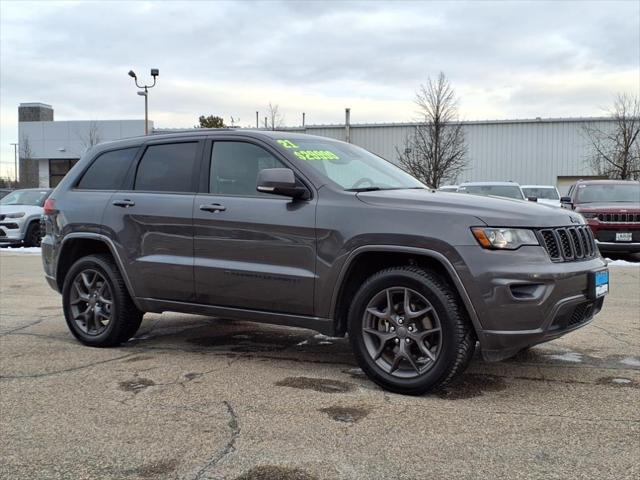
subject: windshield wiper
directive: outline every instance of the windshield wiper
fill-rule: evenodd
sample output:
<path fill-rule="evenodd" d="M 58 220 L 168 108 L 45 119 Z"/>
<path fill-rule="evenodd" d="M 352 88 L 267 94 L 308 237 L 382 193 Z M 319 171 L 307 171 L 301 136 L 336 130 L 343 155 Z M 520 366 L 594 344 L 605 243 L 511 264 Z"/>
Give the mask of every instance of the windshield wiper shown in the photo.
<path fill-rule="evenodd" d="M 384 189 L 386 188 L 371 186 L 373 187 L 365 187 L 355 188 L 345 189 L 346 191 L 355 192 L 367 192 L 372 191 L 387 190 L 391 190 L 388 188 Z"/>

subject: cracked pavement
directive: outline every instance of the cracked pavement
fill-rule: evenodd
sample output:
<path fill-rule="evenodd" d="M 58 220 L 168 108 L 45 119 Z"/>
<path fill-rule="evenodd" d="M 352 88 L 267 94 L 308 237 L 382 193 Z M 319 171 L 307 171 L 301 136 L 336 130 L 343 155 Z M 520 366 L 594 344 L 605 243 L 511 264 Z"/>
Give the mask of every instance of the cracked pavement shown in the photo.
<path fill-rule="evenodd" d="M 68 332 L 62 314 L 60 297 L 45 284 L 38 255 L 0 254 L 0 479 L 308 479 L 535 478 L 639 478 L 640 470 L 640 267 L 611 267 L 611 290 L 602 312 L 591 325 L 558 340 L 535 347 L 506 362 L 489 364 L 476 357 L 458 385 L 436 394 L 412 398 L 384 392 L 365 378 L 357 367 L 346 340 L 327 338 L 311 331 L 171 313 L 146 315 L 137 337 L 116 349 L 96 349 L 82 346 Z"/>

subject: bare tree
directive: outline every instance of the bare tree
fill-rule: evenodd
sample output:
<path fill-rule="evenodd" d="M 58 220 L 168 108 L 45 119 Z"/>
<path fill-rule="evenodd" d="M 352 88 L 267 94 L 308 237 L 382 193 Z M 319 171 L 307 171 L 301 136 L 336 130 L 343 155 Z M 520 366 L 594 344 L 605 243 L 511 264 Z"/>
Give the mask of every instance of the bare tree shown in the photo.
<path fill-rule="evenodd" d="M 420 110 L 420 123 L 415 127 L 415 131 L 407 137 L 403 150 L 397 149 L 398 159 L 402 167 L 421 181 L 431 187 L 437 188 L 444 182 L 455 182 L 460 174 L 465 170 L 467 163 L 467 149 L 463 128 L 458 118 L 457 102 L 454 91 L 444 73 L 442 71 L 434 82 L 430 77 L 426 85 L 421 85 L 417 93 L 415 102 Z"/>
<path fill-rule="evenodd" d="M 273 130 L 276 130 L 284 126 L 284 116 L 280 113 L 279 109 L 279 105 L 273 105 L 270 101 L 267 108 L 267 118 L 266 128 Z"/>
<path fill-rule="evenodd" d="M 102 141 L 100 129 L 96 121 L 92 121 L 89 123 L 89 127 L 85 134 L 78 133 L 78 137 L 80 140 L 84 148 L 84 151 L 86 151 L 90 148 L 98 144 Z"/>
<path fill-rule="evenodd" d="M 587 125 L 583 126 L 583 133 L 588 140 L 591 148 L 591 154 L 587 161 L 596 174 L 618 179 L 640 179 L 640 101 L 639 97 L 626 94 L 618 94 L 609 113 L 614 121 L 612 129 L 604 129 Z"/>
<path fill-rule="evenodd" d="M 30 140 L 28 136 L 23 134 L 19 143 L 19 182 L 20 187 L 36 187 L 39 182 L 39 166 L 33 159 L 33 152 L 30 144 Z"/>

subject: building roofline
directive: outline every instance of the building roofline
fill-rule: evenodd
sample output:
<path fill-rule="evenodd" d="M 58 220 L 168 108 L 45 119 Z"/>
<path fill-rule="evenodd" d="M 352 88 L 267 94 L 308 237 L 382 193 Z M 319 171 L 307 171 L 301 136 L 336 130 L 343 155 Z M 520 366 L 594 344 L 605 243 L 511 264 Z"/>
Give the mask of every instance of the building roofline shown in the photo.
<path fill-rule="evenodd" d="M 462 120 L 458 123 L 464 125 L 489 124 L 500 124 L 551 123 L 583 122 L 606 121 L 615 121 L 610 117 L 573 117 L 541 118 L 539 117 L 531 119 L 513 119 L 491 120 Z M 350 127 L 357 127 L 412 127 L 421 125 L 421 122 L 386 122 L 384 123 L 351 123 Z M 344 128 L 345 124 L 309 124 L 304 126 L 288 127 L 284 127 L 285 130 L 302 130 L 313 128 Z"/>
<path fill-rule="evenodd" d="M 43 107 L 51 109 L 54 109 L 51 105 L 39 102 L 28 102 L 26 103 L 21 103 L 20 102 L 19 107 Z"/>

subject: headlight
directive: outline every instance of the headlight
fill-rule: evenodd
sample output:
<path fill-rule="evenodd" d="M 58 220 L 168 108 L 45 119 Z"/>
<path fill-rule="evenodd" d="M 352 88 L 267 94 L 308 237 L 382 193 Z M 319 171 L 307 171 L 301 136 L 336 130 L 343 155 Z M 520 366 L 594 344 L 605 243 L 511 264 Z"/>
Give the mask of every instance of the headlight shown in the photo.
<path fill-rule="evenodd" d="M 598 218 L 598 213 L 594 212 L 583 212 L 585 213 L 581 213 L 581 214 L 586 220 Z"/>
<path fill-rule="evenodd" d="M 472 231 L 475 238 L 482 247 L 488 249 L 499 249 L 514 250 L 525 245 L 539 245 L 538 239 L 532 230 L 524 229 L 495 228 L 473 227 Z"/>
<path fill-rule="evenodd" d="M 25 216 L 25 212 L 16 212 L 18 213 L 13 213 L 5 214 L 5 218 L 20 218 L 24 216 Z"/>

